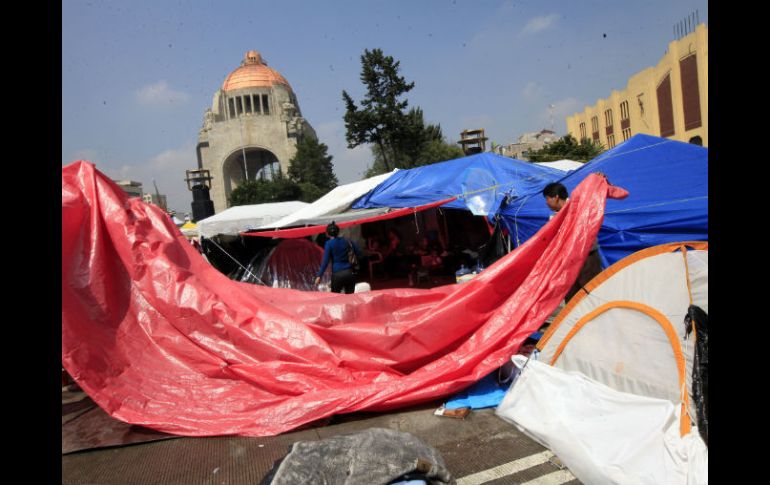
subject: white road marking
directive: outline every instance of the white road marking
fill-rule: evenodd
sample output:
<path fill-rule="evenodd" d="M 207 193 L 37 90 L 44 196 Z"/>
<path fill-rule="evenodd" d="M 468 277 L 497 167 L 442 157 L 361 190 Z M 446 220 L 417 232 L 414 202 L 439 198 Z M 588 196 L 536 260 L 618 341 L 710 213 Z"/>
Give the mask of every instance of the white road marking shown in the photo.
<path fill-rule="evenodd" d="M 539 465 L 548 461 L 548 459 L 554 456 L 552 452 L 546 451 L 515 460 L 495 467 L 457 479 L 457 485 L 478 485 L 513 474 L 532 467 Z"/>
<path fill-rule="evenodd" d="M 529 481 L 521 485 L 560 485 L 576 479 L 574 475 L 566 469 L 564 469 L 537 478 L 533 480 Z"/>

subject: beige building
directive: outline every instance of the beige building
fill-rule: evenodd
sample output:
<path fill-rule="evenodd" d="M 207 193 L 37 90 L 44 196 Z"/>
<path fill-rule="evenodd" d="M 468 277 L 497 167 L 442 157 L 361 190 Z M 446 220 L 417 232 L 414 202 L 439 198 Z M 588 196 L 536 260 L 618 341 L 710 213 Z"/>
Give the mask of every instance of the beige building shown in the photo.
<path fill-rule="evenodd" d="M 122 188 L 125 193 L 130 197 L 143 197 L 143 192 L 142 183 L 140 182 L 129 180 L 113 180 L 118 186 Z"/>
<path fill-rule="evenodd" d="M 708 31 L 705 24 L 699 24 L 693 32 L 669 44 L 667 51 L 656 67 L 650 67 L 632 76 L 623 91 L 613 90 L 609 98 L 600 99 L 595 105 L 566 118 L 567 131 L 578 140 L 586 138 L 599 142 L 609 149 L 636 134 L 641 133 L 708 146 Z"/>
<path fill-rule="evenodd" d="M 209 169 L 211 176 L 210 196 L 217 213 L 227 208 L 229 195 L 242 181 L 263 178 L 270 179 L 280 168 L 285 175 L 288 171 L 289 162 L 296 152 L 296 144 L 299 137 L 306 136 L 317 138 L 314 130 L 302 116 L 296 96 L 288 82 L 280 73 L 269 67 L 257 51 L 248 51 L 240 66 L 227 76 L 221 88 L 214 95 L 211 109 L 206 110 L 196 149 L 199 169 Z"/>
<path fill-rule="evenodd" d="M 546 145 L 558 140 L 560 138 L 551 130 L 544 129 L 539 132 L 527 133 L 520 136 L 517 143 L 513 143 L 506 145 L 499 145 L 494 147 L 493 150 L 497 154 L 524 161 L 529 161 L 529 153 L 544 148 Z"/>

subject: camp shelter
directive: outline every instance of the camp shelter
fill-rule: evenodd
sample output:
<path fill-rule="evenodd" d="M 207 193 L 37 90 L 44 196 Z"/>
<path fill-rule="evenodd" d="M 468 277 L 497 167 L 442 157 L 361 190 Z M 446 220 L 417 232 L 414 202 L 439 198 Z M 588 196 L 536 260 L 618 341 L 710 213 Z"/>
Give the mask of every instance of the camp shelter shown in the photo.
<path fill-rule="evenodd" d="M 456 196 L 457 200 L 445 204 L 443 208 L 471 210 L 475 213 L 491 211 L 495 193 L 526 194 L 543 187 L 548 183 L 559 179 L 564 175 L 563 171 L 541 166 L 491 153 L 482 153 L 447 161 L 399 171 L 356 202 L 352 208 L 395 207 L 399 208 L 414 207 Z"/>
<path fill-rule="evenodd" d="M 685 483 L 670 478 L 703 473 L 702 464 L 708 456 L 702 439 L 707 421 L 707 378 L 694 385 L 693 372 L 707 355 L 696 354 L 697 331 L 687 334 L 685 322 L 692 305 L 708 313 L 708 245 L 704 242 L 680 242 L 651 247 L 624 258 L 599 274 L 566 305 L 537 344 L 540 352 L 537 362 L 530 362 L 498 408 L 498 414 L 514 423 L 554 451 L 578 478 L 587 483 Z M 551 403 L 554 392 L 567 404 Z M 661 457 L 677 456 L 674 464 Z M 696 423 L 704 425 L 697 432 Z"/>
<path fill-rule="evenodd" d="M 648 135 L 638 134 L 587 163 L 579 169 L 569 173 L 560 180 L 570 192 L 590 173 L 603 172 L 611 183 L 629 190 L 629 197 L 623 200 L 611 200 L 607 203 L 603 224 L 598 236 L 599 252 L 604 268 L 639 250 L 664 243 L 689 240 L 708 241 L 708 149 L 700 146 Z M 525 242 L 547 222 L 551 214 L 542 197 L 543 184 L 536 191 L 508 202 L 499 212 L 516 245 Z"/>
<path fill-rule="evenodd" d="M 364 214 L 345 214 L 354 202 L 393 175 L 398 170 L 394 168 L 392 172 L 375 176 L 359 181 L 337 186 L 319 199 L 277 220 L 263 224 L 259 229 L 275 229 L 300 226 L 324 224 L 334 219 L 338 222 L 342 220 L 352 220 Z"/>
<path fill-rule="evenodd" d="M 490 229 L 485 219 L 494 212 L 503 194 L 521 194 L 528 193 L 564 176 L 564 172 L 488 152 L 399 171 L 353 204 L 352 208 L 401 208 L 418 207 L 441 200 L 454 199 L 433 210 L 427 210 L 409 220 L 405 218 L 398 227 L 405 244 L 416 244 L 419 238 L 427 234 L 430 239 L 438 239 L 446 249 L 458 254 L 464 250 L 471 250 L 470 255 L 478 250 L 479 246 L 489 241 Z M 364 236 L 374 235 L 384 237 L 385 227 L 363 227 Z"/>
<path fill-rule="evenodd" d="M 235 235 L 271 223 L 308 205 L 309 203 L 298 201 L 281 202 L 234 206 L 207 218 L 197 221 L 200 235 L 209 238 L 218 235 Z"/>
<path fill-rule="evenodd" d="M 188 221 L 179 227 L 182 234 L 189 238 L 198 237 L 198 225 L 190 221 Z"/>

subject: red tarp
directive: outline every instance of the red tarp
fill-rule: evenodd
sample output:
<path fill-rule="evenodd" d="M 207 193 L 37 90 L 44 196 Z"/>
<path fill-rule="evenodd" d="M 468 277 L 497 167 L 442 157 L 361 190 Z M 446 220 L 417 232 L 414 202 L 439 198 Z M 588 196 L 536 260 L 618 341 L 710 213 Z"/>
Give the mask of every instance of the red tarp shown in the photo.
<path fill-rule="evenodd" d="M 232 281 L 205 262 L 160 208 L 126 197 L 122 190 L 89 163 L 80 161 L 62 169 L 62 365 L 94 401 L 116 419 L 170 433 L 194 436 L 237 434 L 255 436 L 273 435 L 334 414 L 366 410 L 385 410 L 444 397 L 465 388 L 501 365 L 555 309 L 575 279 L 601 225 L 607 195 L 615 190 L 600 176 L 589 176 L 575 189 L 568 204 L 530 240 L 467 283 L 430 289 L 393 289 L 348 295 L 270 288 Z"/>
<path fill-rule="evenodd" d="M 334 223 L 341 228 L 344 228 L 360 224 L 385 220 L 392 219 L 404 216 L 440 206 L 456 200 L 458 197 L 452 197 L 440 201 L 416 207 L 398 209 L 387 213 L 339 223 Z M 240 234 L 247 236 L 290 238 L 299 238 L 323 233 L 328 225 L 321 225 L 268 231 L 250 232 L 245 232 Z"/>

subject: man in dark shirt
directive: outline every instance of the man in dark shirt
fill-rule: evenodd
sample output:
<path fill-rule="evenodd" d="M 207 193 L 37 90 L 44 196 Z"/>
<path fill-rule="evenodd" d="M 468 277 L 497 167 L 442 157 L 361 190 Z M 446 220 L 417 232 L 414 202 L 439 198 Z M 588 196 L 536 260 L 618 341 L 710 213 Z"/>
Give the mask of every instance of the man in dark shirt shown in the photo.
<path fill-rule="evenodd" d="M 332 267 L 331 291 L 338 293 L 353 293 L 355 286 L 355 275 L 350 264 L 348 254 L 349 247 L 351 246 L 359 260 L 362 258 L 360 251 L 355 243 L 339 236 L 339 227 L 333 222 L 326 227 L 326 233 L 329 238 L 326 242 L 324 248 L 324 255 L 320 269 L 315 279 L 315 284 L 318 285 L 330 262 Z"/>
<path fill-rule="evenodd" d="M 565 296 L 566 303 L 592 279 L 601 272 L 601 262 L 598 253 L 598 242 L 594 240 L 593 245 L 585 262 L 575 282 Z M 563 184 L 554 182 L 547 185 L 542 192 L 545 198 L 547 206 L 555 213 L 562 209 L 569 199 L 567 189 Z M 596 172 L 603 176 L 600 172 Z"/>

